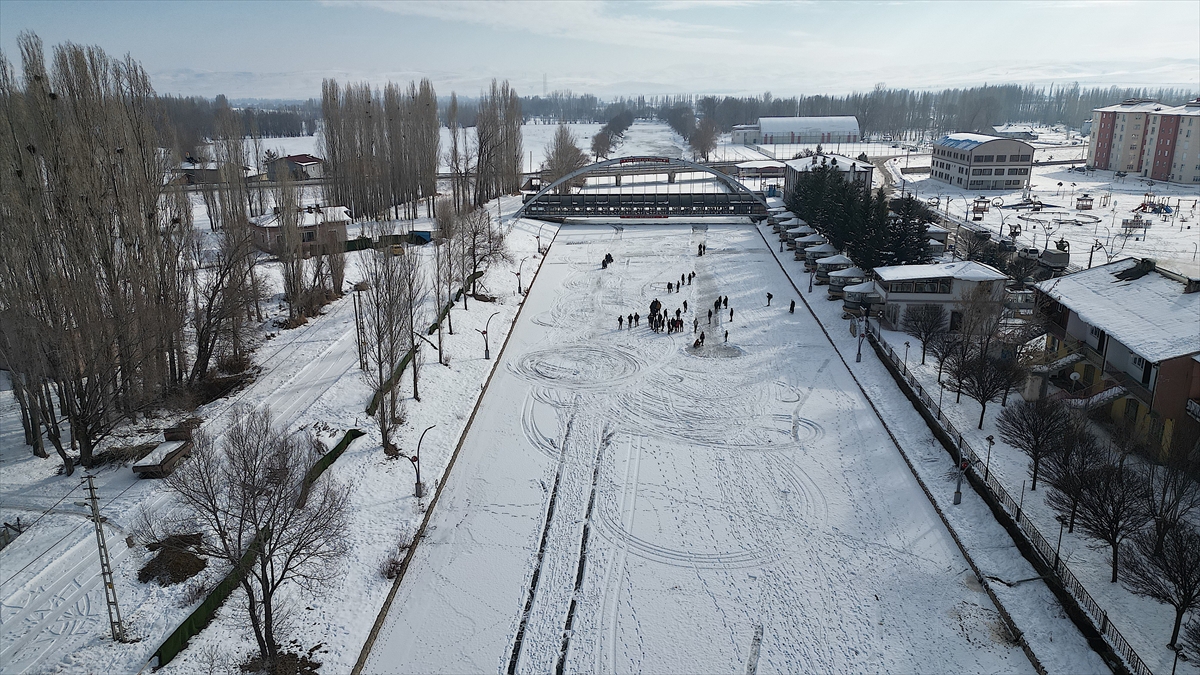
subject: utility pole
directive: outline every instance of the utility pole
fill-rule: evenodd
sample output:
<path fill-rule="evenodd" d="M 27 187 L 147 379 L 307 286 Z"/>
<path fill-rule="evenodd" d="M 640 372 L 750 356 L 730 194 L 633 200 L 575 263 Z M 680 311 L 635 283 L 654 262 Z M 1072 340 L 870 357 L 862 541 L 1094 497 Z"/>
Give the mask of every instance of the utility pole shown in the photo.
<path fill-rule="evenodd" d="M 361 305 L 361 291 L 355 291 L 352 297 L 355 311 L 356 339 L 356 344 L 360 370 L 366 371 L 368 367 L 367 359 L 367 355 L 365 351 L 365 327 L 363 321 Z"/>
<path fill-rule="evenodd" d="M 86 476 L 88 499 L 91 511 L 91 519 L 95 525 L 101 569 L 102 581 L 104 586 L 112 636 L 115 642 L 125 642 L 125 634 L 119 609 L 115 590 L 110 558 L 103 529 L 103 524 L 107 519 L 100 517 L 98 498 L 94 484 L 94 478 L 91 474 Z"/>

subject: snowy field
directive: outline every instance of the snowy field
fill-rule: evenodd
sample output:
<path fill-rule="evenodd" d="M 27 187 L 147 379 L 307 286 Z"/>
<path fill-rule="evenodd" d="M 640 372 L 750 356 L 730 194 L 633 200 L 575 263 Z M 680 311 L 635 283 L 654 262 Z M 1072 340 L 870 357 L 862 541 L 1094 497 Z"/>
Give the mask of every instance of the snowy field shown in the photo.
<path fill-rule="evenodd" d="M 367 664 L 366 672 L 505 672 L 514 658 L 519 672 L 757 672 L 1030 672 L 1033 665 L 1006 637 L 992 604 L 827 338 L 803 307 L 789 315 L 790 285 L 753 226 L 667 224 L 654 226 L 570 226 L 560 232 L 525 306 L 421 544 Z M 707 346 L 692 349 L 693 332 L 671 335 L 617 328 L 617 314 L 643 313 L 656 297 L 671 311 L 688 301 L 687 324 L 697 315 Z M 706 312 L 718 295 L 728 295 L 734 318 L 725 309 L 710 327 Z M 695 270 L 695 282 L 668 296 L 665 284 Z M 615 255 L 615 267 L 599 270 L 605 252 Z M 708 256 L 695 256 L 700 242 L 708 244 Z"/>

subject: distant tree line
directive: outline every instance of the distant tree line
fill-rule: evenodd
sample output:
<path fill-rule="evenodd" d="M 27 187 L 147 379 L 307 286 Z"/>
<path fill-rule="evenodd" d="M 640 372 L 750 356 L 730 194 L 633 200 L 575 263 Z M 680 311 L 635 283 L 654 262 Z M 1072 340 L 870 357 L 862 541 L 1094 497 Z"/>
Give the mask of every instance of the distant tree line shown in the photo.
<path fill-rule="evenodd" d="M 629 109 L 621 109 L 612 116 L 601 130 L 592 137 L 592 152 L 596 159 L 607 158 L 613 149 L 618 146 L 623 139 L 625 133 L 634 121 L 634 114 Z"/>
<path fill-rule="evenodd" d="M 231 110 L 238 119 L 243 136 L 284 137 L 294 137 L 314 134 L 321 114 L 320 108 L 314 100 L 298 105 L 285 105 L 273 110 L 254 107 L 235 108 L 230 105 L 225 96 L 219 95 L 213 99 L 201 97 L 182 97 L 166 95 L 159 97 L 159 103 L 164 114 L 163 121 L 177 133 L 180 146 L 184 153 L 202 157 L 204 144 L 215 136 L 217 115 L 223 110 Z"/>
<path fill-rule="evenodd" d="M 928 91 L 888 88 L 881 84 L 869 92 L 857 92 L 842 96 L 814 95 L 774 99 L 769 92 L 757 97 L 700 97 L 694 102 L 698 113 L 713 120 L 725 132 L 734 125 L 753 123 L 763 116 L 812 116 L 853 115 L 857 117 L 862 134 L 886 133 L 898 136 L 911 133 L 933 135 L 963 131 L 990 131 L 992 126 L 1012 122 L 1028 122 L 1047 125 L 1062 124 L 1077 128 L 1095 108 L 1113 104 L 1130 97 L 1148 97 L 1174 106 L 1196 97 L 1195 91 L 1173 88 L 1082 87 L 1075 83 L 1067 86 L 996 85 Z"/>

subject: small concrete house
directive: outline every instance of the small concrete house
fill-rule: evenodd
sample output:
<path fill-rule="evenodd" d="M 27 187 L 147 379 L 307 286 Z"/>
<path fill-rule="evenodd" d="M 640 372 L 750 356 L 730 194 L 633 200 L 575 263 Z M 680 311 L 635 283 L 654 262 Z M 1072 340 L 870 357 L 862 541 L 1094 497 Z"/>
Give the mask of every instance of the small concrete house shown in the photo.
<path fill-rule="evenodd" d="M 277 158 L 267 163 L 268 180 L 277 181 L 281 172 L 288 171 L 292 179 L 298 181 L 323 178 L 323 160 L 310 154 L 296 154 Z"/>
<path fill-rule="evenodd" d="M 318 204 L 300 208 L 298 215 L 302 254 L 308 256 L 320 252 L 323 246 L 332 246 L 334 242 L 345 242 L 347 235 L 347 225 L 350 220 L 349 211 L 343 206 L 322 206 Z M 280 215 L 277 211 L 255 217 L 249 221 L 255 245 L 260 249 L 269 253 L 278 254 L 283 242 L 283 235 L 280 228 Z"/>

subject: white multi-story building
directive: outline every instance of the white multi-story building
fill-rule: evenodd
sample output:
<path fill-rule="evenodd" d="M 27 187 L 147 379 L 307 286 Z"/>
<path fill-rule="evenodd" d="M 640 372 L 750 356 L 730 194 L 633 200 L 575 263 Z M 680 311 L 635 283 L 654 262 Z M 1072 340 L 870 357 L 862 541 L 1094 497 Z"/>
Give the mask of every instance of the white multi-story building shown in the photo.
<path fill-rule="evenodd" d="M 956 133 L 943 137 L 934 143 L 931 164 L 931 177 L 968 190 L 1019 190 L 1027 187 L 1032 166 L 1033 147 L 1024 141 L 972 133 Z"/>
<path fill-rule="evenodd" d="M 860 131 L 856 116 L 825 116 L 823 117 L 761 117 L 756 124 L 738 125 L 733 128 L 731 135 L 731 143 L 749 145 L 758 144 L 851 143 L 860 141 Z"/>

